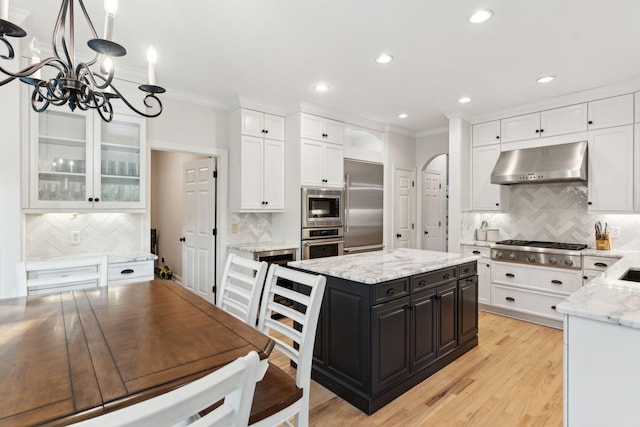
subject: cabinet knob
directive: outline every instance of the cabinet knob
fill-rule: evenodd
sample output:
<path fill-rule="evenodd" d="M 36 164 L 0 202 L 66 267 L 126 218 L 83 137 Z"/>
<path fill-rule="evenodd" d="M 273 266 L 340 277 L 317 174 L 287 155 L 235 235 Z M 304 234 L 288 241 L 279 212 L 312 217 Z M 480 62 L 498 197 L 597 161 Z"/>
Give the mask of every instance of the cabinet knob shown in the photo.
<path fill-rule="evenodd" d="M 95 200 L 91 197 L 89 198 L 88 199 L 89 202 L 93 202 Z"/>
<path fill-rule="evenodd" d="M 265 133 L 267 134 L 270 132 L 267 130 L 265 130 Z"/>
<path fill-rule="evenodd" d="M 550 309 L 556 310 L 556 306 L 554 305 L 550 307 L 552 308 Z"/>
<path fill-rule="evenodd" d="M 265 201 L 264 204 L 267 205 L 268 205 L 268 201 Z"/>
<path fill-rule="evenodd" d="M 538 129 L 536 129 L 535 132 L 538 133 L 541 131 Z"/>
<path fill-rule="evenodd" d="M 185 237 L 181 237 L 179 240 L 179 241 L 184 242 L 186 241 L 186 238 Z"/>
<path fill-rule="evenodd" d="M 495 203 L 496 206 L 498 207 L 500 204 L 499 203 Z"/>
<path fill-rule="evenodd" d="M 424 231 L 424 234 L 427 235 L 428 235 L 428 231 Z"/>
<path fill-rule="evenodd" d="M 540 129 L 540 133 L 544 132 L 544 129 Z"/>
<path fill-rule="evenodd" d="M 98 198 L 94 198 L 94 202 L 98 202 L 101 200 Z"/>
<path fill-rule="evenodd" d="M 588 122 L 589 125 L 592 125 L 593 123 L 592 119 L 591 121 L 590 119 Z"/>
<path fill-rule="evenodd" d="M 451 277 L 450 276 L 449 274 L 444 274 L 443 277 L 443 279 L 447 279 Z"/>
<path fill-rule="evenodd" d="M 496 136 L 496 139 L 500 139 L 500 136 Z"/>
<path fill-rule="evenodd" d="M 426 284 L 427 284 L 425 280 L 421 280 L 420 282 L 419 280 L 418 286 L 421 287 L 426 286 Z"/>
<path fill-rule="evenodd" d="M 397 291 L 393 288 L 389 288 L 388 290 L 387 288 L 386 295 L 394 295 L 396 292 Z"/>
<path fill-rule="evenodd" d="M 588 279 L 588 276 L 582 276 L 583 279 L 586 280 Z"/>
<path fill-rule="evenodd" d="M 401 238 L 402 236 L 402 235 L 398 233 L 397 235 L 396 233 L 396 237 L 398 238 Z"/>

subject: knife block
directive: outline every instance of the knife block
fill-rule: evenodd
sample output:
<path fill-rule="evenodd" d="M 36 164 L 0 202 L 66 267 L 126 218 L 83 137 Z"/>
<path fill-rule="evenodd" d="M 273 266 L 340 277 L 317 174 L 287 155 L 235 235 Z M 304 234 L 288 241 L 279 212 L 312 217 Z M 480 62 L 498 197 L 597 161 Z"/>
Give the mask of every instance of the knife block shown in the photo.
<path fill-rule="evenodd" d="M 609 234 L 606 234 L 604 239 L 600 239 L 596 238 L 596 249 L 599 250 L 611 250 L 611 239 Z"/>

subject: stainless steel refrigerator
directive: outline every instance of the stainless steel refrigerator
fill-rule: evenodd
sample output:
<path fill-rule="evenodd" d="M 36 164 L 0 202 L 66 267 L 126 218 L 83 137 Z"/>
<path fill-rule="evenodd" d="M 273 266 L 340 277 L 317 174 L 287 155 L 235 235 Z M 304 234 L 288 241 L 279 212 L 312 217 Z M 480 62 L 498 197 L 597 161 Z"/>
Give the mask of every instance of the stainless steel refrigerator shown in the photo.
<path fill-rule="evenodd" d="M 383 249 L 383 197 L 384 193 L 383 176 L 383 165 L 379 164 L 345 159 L 344 164 L 345 181 L 344 202 L 344 254 L 372 251 Z"/>

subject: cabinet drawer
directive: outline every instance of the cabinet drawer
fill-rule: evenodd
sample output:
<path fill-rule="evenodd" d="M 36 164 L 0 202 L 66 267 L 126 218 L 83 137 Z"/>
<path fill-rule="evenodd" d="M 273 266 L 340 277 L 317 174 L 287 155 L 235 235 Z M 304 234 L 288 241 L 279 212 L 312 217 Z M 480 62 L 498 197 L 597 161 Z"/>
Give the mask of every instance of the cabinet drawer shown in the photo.
<path fill-rule="evenodd" d="M 480 256 L 484 258 L 490 258 L 490 248 L 488 247 L 472 246 L 465 246 L 467 245 L 463 246 L 463 254 L 476 255 Z"/>
<path fill-rule="evenodd" d="M 477 263 L 475 262 L 472 262 L 464 264 L 458 266 L 457 270 L 457 274 L 459 278 L 460 278 L 477 274 Z"/>
<path fill-rule="evenodd" d="M 603 271 L 611 267 L 614 263 L 618 261 L 618 258 L 609 257 L 587 256 L 583 256 L 583 270 L 590 270 Z"/>
<path fill-rule="evenodd" d="M 395 281 L 382 283 L 375 286 L 375 298 L 374 302 L 375 304 L 400 297 L 405 296 L 409 294 L 409 284 L 407 279 L 403 279 Z"/>
<path fill-rule="evenodd" d="M 418 275 L 411 277 L 411 293 L 418 291 L 429 288 L 429 287 L 449 281 L 453 280 L 457 277 L 456 272 L 456 267 L 445 269 Z"/>
<path fill-rule="evenodd" d="M 491 293 L 492 305 L 552 319 L 562 320 L 563 316 L 554 308 L 565 298 L 562 296 L 557 296 L 535 291 L 515 288 L 493 284 L 491 286 Z"/>
<path fill-rule="evenodd" d="M 116 263 L 108 265 L 108 282 L 113 284 L 117 283 L 119 284 L 137 281 L 152 280 L 154 276 L 154 271 L 153 260 L 148 260 L 144 261 L 139 261 L 124 263 Z"/>
<path fill-rule="evenodd" d="M 514 264 L 494 262 L 491 269 L 492 281 L 504 285 L 510 285 L 529 288 L 533 290 L 549 291 L 558 293 L 569 294 L 579 289 L 582 284 L 582 278 L 580 270 L 572 270 Z"/>

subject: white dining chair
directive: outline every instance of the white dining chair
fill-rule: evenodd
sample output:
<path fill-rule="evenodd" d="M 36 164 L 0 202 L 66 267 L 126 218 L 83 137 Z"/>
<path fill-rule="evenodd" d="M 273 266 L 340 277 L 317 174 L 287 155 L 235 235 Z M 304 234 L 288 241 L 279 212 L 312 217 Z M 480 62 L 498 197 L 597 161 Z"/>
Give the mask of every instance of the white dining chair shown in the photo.
<path fill-rule="evenodd" d="M 192 427 L 215 426 L 247 426 L 257 378 L 259 358 L 256 352 L 252 352 L 203 377 L 171 391 L 141 402 L 73 425 L 77 427 L 152 427 L 173 426 L 189 418 L 224 398 L 223 404 L 207 414 L 192 421 L 188 425 Z"/>
<path fill-rule="evenodd" d="M 18 272 L 19 296 L 51 294 L 57 292 L 104 286 L 107 285 L 108 256 L 87 257 L 23 262 L 18 263 Z"/>
<path fill-rule="evenodd" d="M 260 262 L 238 256 L 234 254 L 230 254 L 227 259 L 218 293 L 216 297 L 216 305 L 220 308 L 238 318 L 253 327 L 256 325 L 257 314 L 260 301 L 260 297 L 268 267 L 268 265 L 265 261 Z"/>
<path fill-rule="evenodd" d="M 290 418 L 295 417 L 295 424 L 299 427 L 307 427 L 309 414 L 309 399 L 313 350 L 319 314 L 326 283 L 326 277 L 307 273 L 283 267 L 273 264 L 269 269 L 262 298 L 258 326 L 258 330 L 274 339 L 276 348 L 297 365 L 296 372 L 296 385 L 304 391 L 302 397 L 290 406 L 271 416 L 252 425 L 259 427 L 273 426 L 288 422 Z M 272 318 L 272 314 L 278 314 L 293 321 L 297 328 L 284 322 Z M 278 278 L 285 279 L 293 283 L 293 289 L 285 288 L 278 284 Z M 281 299 L 275 296 L 283 297 L 293 302 L 293 307 L 283 305 Z"/>

